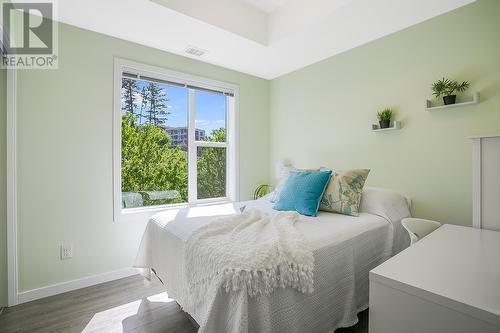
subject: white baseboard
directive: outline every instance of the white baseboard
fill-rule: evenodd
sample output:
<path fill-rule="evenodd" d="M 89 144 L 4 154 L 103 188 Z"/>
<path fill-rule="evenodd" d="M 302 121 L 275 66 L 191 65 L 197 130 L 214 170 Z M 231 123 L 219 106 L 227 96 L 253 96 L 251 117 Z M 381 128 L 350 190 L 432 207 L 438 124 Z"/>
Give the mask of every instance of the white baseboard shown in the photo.
<path fill-rule="evenodd" d="M 73 280 L 51 285 L 18 293 L 18 304 L 27 302 L 62 293 L 74 290 L 91 286 L 98 284 L 115 280 L 139 274 L 139 270 L 135 268 L 125 268 L 123 269 Z"/>

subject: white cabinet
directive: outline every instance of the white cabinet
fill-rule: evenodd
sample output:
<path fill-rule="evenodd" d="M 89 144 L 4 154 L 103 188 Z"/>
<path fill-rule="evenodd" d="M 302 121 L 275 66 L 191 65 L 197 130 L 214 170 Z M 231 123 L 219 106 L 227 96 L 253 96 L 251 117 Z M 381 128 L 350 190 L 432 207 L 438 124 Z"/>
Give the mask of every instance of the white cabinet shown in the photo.
<path fill-rule="evenodd" d="M 500 232 L 444 224 L 442 227 L 387 261 L 370 272 L 370 288 L 369 333 L 467 333 L 471 332 L 492 333 L 500 333 Z"/>

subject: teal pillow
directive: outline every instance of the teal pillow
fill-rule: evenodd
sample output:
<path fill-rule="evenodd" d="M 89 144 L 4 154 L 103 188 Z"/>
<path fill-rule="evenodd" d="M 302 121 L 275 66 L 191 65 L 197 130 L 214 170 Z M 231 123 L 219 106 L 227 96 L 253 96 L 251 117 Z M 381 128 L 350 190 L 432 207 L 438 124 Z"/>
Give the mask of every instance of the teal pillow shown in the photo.
<path fill-rule="evenodd" d="M 317 216 L 318 207 L 324 191 L 328 183 L 332 171 L 328 170 L 323 170 L 321 171 L 290 171 L 287 179 L 280 193 L 277 201 L 273 207 L 275 210 L 284 211 L 296 211 L 302 215 L 313 216 Z"/>

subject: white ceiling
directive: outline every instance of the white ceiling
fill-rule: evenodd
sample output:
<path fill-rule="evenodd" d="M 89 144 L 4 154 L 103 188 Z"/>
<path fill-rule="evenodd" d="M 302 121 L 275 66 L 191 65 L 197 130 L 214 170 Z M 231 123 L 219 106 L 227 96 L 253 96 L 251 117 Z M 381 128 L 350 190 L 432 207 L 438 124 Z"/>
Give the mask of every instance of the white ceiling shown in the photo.
<path fill-rule="evenodd" d="M 64 0 L 58 2 L 59 21 L 116 37 L 268 79 L 274 78 L 431 18 L 475 1 L 470 0 L 258 0 Z M 201 57 L 187 55 L 184 51 L 187 46 L 194 46 L 209 51 Z"/>
<path fill-rule="evenodd" d="M 290 0 L 239 0 L 245 2 L 267 13 L 270 13 L 274 11 L 280 7 L 286 4 Z"/>

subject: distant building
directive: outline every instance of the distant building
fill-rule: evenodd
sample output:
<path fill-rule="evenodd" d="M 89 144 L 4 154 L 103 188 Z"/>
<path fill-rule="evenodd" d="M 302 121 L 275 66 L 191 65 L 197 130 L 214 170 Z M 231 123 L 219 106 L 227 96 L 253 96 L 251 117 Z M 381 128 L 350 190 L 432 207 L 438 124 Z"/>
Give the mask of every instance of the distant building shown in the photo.
<path fill-rule="evenodd" d="M 182 150 L 187 150 L 188 142 L 188 127 L 167 127 L 165 130 L 169 135 L 171 139 L 171 143 L 170 147 L 172 148 L 178 146 L 180 146 Z M 206 140 L 206 134 L 205 130 L 199 129 L 195 129 L 195 141 L 202 141 Z"/>

